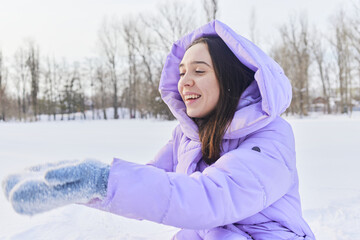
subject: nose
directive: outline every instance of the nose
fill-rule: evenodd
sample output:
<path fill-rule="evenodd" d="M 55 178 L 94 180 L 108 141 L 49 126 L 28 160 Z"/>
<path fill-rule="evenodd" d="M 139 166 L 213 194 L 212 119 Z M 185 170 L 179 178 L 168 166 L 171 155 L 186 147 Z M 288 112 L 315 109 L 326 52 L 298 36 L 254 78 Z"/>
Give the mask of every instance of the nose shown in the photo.
<path fill-rule="evenodd" d="M 179 86 L 185 87 L 189 87 L 193 86 L 195 82 L 194 81 L 194 80 L 190 75 L 186 73 L 186 74 L 181 77 L 179 81 Z"/>

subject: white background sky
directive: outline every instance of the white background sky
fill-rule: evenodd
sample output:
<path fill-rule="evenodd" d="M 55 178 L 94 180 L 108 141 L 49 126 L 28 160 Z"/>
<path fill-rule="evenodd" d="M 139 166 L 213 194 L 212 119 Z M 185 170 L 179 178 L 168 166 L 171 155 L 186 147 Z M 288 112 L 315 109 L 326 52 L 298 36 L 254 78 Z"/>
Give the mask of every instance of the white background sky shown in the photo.
<path fill-rule="evenodd" d="M 161 0 L 60 0 L 0 0 L 0 47 L 6 57 L 12 58 L 15 50 L 24 43 L 24 40 L 29 38 L 34 40 L 39 44 L 42 55 L 53 55 L 57 57 L 65 57 L 71 60 L 81 60 L 88 56 L 96 54 L 97 31 L 104 16 L 111 16 L 116 15 L 121 17 L 129 13 L 135 15 L 139 12 L 154 10 Z M 314 24 L 323 30 L 329 30 L 329 16 L 345 5 L 350 10 L 352 0 L 219 0 L 220 4 L 219 19 L 231 27 L 237 32 L 245 37 L 249 37 L 249 20 L 252 9 L 256 8 L 258 34 L 260 38 L 260 46 L 266 46 L 268 41 L 275 41 L 278 35 L 278 27 L 287 21 L 292 13 L 307 12 L 310 24 Z M 192 0 L 198 4 L 201 0 Z M 188 2 L 185 0 L 177 0 L 181 2 Z"/>

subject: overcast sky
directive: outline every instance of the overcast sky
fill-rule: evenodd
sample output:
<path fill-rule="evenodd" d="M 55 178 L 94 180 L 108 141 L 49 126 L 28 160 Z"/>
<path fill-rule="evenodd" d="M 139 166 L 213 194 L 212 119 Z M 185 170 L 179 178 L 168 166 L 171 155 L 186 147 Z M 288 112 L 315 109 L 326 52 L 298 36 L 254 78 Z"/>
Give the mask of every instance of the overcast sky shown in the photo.
<path fill-rule="evenodd" d="M 104 16 L 116 15 L 121 16 L 131 13 L 136 16 L 137 13 L 145 11 L 153 11 L 159 2 L 165 2 L 161 0 L 56 0 L 0 0 L 0 46 L 5 56 L 12 57 L 16 49 L 23 44 L 25 39 L 33 39 L 38 43 L 41 49 L 42 55 L 53 55 L 58 58 L 63 57 L 72 60 L 80 60 L 96 54 L 97 32 Z M 260 46 L 266 46 L 267 41 L 274 41 L 278 35 L 278 27 L 289 19 L 290 14 L 304 12 L 308 15 L 309 23 L 316 25 L 324 31 L 328 29 L 329 16 L 342 7 L 351 6 L 351 0 L 219 0 L 220 4 L 219 19 L 231 27 L 237 32 L 245 37 L 249 37 L 249 19 L 253 8 L 256 13 L 258 34 L 260 38 Z M 187 0 L 177 0 L 181 2 Z M 192 0 L 198 2 L 201 0 Z"/>

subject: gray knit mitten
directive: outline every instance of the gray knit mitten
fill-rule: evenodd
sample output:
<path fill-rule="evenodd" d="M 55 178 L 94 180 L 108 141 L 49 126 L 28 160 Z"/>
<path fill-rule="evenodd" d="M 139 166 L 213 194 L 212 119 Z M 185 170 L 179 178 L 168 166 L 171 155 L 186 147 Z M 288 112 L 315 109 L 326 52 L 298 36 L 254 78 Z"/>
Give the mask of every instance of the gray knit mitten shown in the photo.
<path fill-rule="evenodd" d="M 11 203 L 16 212 L 27 215 L 32 215 L 50 210 L 59 207 L 73 203 L 86 203 L 95 198 L 103 198 L 106 196 L 108 179 L 110 166 L 95 160 L 87 160 L 83 161 L 65 161 L 36 166 L 28 169 L 24 173 L 10 175 L 1 183 L 6 197 Z"/>

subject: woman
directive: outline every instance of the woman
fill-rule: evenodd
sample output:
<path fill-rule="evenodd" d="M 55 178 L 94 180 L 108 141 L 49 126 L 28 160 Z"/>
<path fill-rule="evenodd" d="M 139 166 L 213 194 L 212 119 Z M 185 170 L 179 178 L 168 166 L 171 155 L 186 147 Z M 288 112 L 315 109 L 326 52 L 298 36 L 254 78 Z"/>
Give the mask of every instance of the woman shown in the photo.
<path fill-rule="evenodd" d="M 229 27 L 218 21 L 214 21 L 189 34 L 175 43 L 166 61 L 160 83 L 160 90 L 163 99 L 179 122 L 170 141 L 147 166 L 115 159 L 110 167 L 97 161 L 70 162 L 34 167 L 29 172 L 30 176 L 20 175 L 12 175 L 3 182 L 5 193 L 17 212 L 31 215 L 70 203 L 84 203 L 89 206 L 118 214 L 129 218 L 144 219 L 181 228 L 173 239 L 316 239 L 302 217 L 298 187 L 293 134 L 290 125 L 279 116 L 289 106 L 291 99 L 291 87 L 281 68 L 270 58 L 249 41 L 234 33 Z M 34 176 L 45 176 L 45 180 L 31 177 Z"/>

